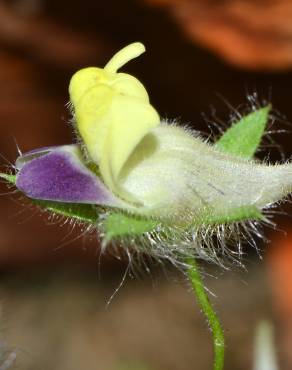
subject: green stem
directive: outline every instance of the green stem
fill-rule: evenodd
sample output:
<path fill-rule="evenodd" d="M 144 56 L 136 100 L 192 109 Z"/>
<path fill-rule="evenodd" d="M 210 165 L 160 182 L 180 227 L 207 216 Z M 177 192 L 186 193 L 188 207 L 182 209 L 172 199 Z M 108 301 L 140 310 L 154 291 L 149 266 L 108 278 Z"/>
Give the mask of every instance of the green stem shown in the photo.
<path fill-rule="evenodd" d="M 190 280 L 199 305 L 207 319 L 211 329 L 213 337 L 214 355 L 214 370 L 222 370 L 224 366 L 224 358 L 225 346 L 224 333 L 222 328 L 218 317 L 211 304 L 205 289 L 204 286 L 201 275 L 198 269 L 197 263 L 195 259 L 188 259 L 187 264 L 189 265 L 188 274 Z"/>

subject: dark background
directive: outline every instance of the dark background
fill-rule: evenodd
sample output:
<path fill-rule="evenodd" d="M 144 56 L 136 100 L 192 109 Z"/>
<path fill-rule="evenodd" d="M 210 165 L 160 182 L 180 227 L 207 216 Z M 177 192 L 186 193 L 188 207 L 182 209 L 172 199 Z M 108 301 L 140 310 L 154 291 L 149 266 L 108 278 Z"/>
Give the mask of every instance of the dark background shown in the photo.
<path fill-rule="evenodd" d="M 141 79 L 149 92 L 152 103 L 163 117 L 179 120 L 202 132 L 218 134 L 217 125 L 227 127 L 236 111 L 246 114 L 254 105 L 273 104 L 273 113 L 270 126 L 276 133 L 271 136 L 281 148 L 271 147 L 268 138 L 258 156 L 275 161 L 291 157 L 292 77 L 292 6 L 289 1 L 265 1 L 141 0 L 105 1 L 10 0 L 0 2 L 0 147 L 2 170 L 8 162 L 14 163 L 18 147 L 24 152 L 38 147 L 70 143 L 73 139 L 65 104 L 68 100 L 67 88 L 71 76 L 76 70 L 89 65 L 103 66 L 118 49 L 134 41 L 143 41 L 148 52 L 123 69 Z M 3 335 L 12 347 L 17 347 L 17 365 L 22 369 L 47 369 L 172 370 L 211 369 L 211 340 L 203 318 L 185 286 L 184 277 L 166 266 L 171 278 L 165 278 L 154 265 L 151 276 L 127 282 L 106 310 L 106 302 L 119 284 L 127 263 L 108 256 L 103 260 L 101 279 L 98 278 L 98 244 L 95 238 L 80 238 L 80 230 L 71 230 L 70 225 L 54 222 L 34 208 L 24 205 L 18 193 L 6 195 L 6 184 L 1 184 L 0 251 L 1 291 L 3 302 Z M 274 324 L 281 369 L 290 369 L 292 365 L 290 346 L 292 342 L 292 290 L 290 286 L 292 257 L 291 225 L 289 216 L 274 216 L 280 230 L 287 230 L 287 237 L 280 231 L 265 230 L 272 243 L 259 245 L 265 258 L 261 262 L 255 251 L 246 247 L 248 273 L 234 268 L 223 272 L 220 268 L 204 267 L 215 279 L 206 275 L 206 284 L 218 297 L 215 301 L 226 328 L 227 342 L 227 370 L 252 368 L 254 332 L 259 321 L 266 318 Z M 292 208 L 285 204 L 284 210 L 289 214 Z"/>

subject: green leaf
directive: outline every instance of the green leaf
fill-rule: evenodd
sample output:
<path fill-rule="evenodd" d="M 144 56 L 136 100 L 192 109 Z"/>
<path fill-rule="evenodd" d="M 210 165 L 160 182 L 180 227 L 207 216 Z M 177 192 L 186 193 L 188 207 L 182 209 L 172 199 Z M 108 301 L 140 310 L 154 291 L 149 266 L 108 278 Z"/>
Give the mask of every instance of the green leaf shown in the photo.
<path fill-rule="evenodd" d="M 259 146 L 267 124 L 271 107 L 269 104 L 268 106 L 264 107 L 252 112 L 241 119 L 237 122 L 232 125 L 222 136 L 216 143 L 215 146 L 221 150 L 227 153 L 237 155 L 246 158 L 252 158 Z"/>
<path fill-rule="evenodd" d="M 135 235 L 140 235 L 144 233 L 152 231 L 159 225 L 158 221 L 147 219 L 137 218 L 133 216 L 122 213 L 112 213 L 106 218 L 104 226 L 105 228 L 105 237 L 108 241 L 118 237 L 126 236 L 130 235 L 134 236 Z"/>

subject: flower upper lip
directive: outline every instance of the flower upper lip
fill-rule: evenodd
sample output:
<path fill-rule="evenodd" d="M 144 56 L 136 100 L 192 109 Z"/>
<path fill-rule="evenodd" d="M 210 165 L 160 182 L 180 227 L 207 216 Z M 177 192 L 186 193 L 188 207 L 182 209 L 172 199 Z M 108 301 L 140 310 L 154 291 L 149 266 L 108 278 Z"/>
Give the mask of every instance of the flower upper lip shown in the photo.
<path fill-rule="evenodd" d="M 92 161 L 98 165 L 103 180 L 107 187 L 120 198 L 137 205 L 141 203 L 140 199 L 136 198 L 135 194 L 131 194 L 122 186 L 119 176 L 126 162 L 139 143 L 152 129 L 160 124 L 160 117 L 149 101 L 149 97 L 142 83 L 132 76 L 124 73 L 117 73 L 117 69 L 133 58 L 141 54 L 145 49 L 141 43 L 134 43 L 126 47 L 116 54 L 104 68 L 87 68 L 76 73 L 71 80 L 69 90 L 74 109 L 76 121 L 76 127 L 86 148 L 88 154 Z M 99 81 L 94 78 L 94 73 L 99 76 Z"/>

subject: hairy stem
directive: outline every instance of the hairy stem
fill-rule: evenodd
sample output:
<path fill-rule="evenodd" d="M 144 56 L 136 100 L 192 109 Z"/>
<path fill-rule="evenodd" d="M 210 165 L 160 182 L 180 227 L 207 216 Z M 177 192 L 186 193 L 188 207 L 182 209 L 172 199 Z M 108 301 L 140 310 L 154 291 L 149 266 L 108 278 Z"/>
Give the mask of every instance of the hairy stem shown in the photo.
<path fill-rule="evenodd" d="M 214 370 L 222 370 L 224 366 L 224 358 L 225 346 L 224 333 L 222 328 L 218 317 L 211 304 L 207 294 L 205 290 L 201 275 L 198 269 L 197 263 L 195 259 L 188 259 L 187 263 L 189 267 L 187 272 L 193 288 L 195 295 L 200 307 L 208 321 L 208 323 L 211 329 L 213 338 L 214 356 Z"/>

